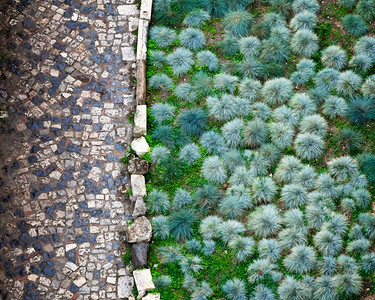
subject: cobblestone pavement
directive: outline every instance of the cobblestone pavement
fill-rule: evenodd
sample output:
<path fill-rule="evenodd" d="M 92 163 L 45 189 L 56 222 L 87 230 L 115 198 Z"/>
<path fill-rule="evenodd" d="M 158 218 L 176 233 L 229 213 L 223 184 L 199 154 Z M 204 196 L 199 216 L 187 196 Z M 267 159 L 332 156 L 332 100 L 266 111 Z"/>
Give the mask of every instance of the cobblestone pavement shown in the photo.
<path fill-rule="evenodd" d="M 125 191 L 128 184 L 128 177 L 120 161 L 131 138 L 132 128 L 126 116 L 134 110 L 135 101 L 132 85 L 135 63 L 133 46 L 136 41 L 135 33 L 138 22 L 138 5 L 131 0 L 1 0 L 0 5 L 0 102 L 10 116 L 0 126 L 0 299 L 118 299 L 124 297 L 124 291 L 118 287 L 118 283 L 132 283 L 122 260 L 123 233 L 131 216 L 127 212 Z"/>

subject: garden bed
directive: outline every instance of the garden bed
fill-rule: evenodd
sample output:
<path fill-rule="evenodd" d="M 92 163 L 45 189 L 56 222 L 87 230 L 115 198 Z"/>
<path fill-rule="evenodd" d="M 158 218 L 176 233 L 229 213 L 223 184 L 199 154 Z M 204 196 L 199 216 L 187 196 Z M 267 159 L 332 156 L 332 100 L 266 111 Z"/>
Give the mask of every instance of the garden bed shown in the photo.
<path fill-rule="evenodd" d="M 150 172 L 146 175 L 148 196 L 146 200 L 153 227 L 153 238 L 149 265 L 161 299 L 331 299 L 355 299 L 375 292 L 375 256 L 374 252 L 375 224 L 373 201 L 375 135 L 374 130 L 375 107 L 374 103 L 375 79 L 374 75 L 375 40 L 372 36 L 373 22 L 366 13 L 367 30 L 355 35 L 342 27 L 340 19 L 351 13 L 363 14 L 357 3 L 351 8 L 345 8 L 334 1 L 319 4 L 311 0 L 238 1 L 206 1 L 206 7 L 189 0 L 170 3 L 155 0 L 148 44 L 147 72 L 148 88 L 147 99 L 149 122 L 147 141 L 152 151 L 143 157 L 151 163 Z"/>

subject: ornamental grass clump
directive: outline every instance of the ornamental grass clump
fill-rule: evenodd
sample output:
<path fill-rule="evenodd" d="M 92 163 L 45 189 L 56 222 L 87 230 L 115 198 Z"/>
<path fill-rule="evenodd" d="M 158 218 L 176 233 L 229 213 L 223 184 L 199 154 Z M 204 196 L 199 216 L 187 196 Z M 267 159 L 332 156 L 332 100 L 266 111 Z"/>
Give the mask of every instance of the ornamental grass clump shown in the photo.
<path fill-rule="evenodd" d="M 362 37 L 356 42 L 355 46 L 355 50 L 357 55 L 365 55 L 369 57 L 374 60 L 375 60 L 375 38 L 374 38 L 367 35 Z"/>
<path fill-rule="evenodd" d="M 265 103 L 271 106 L 279 106 L 286 103 L 293 95 L 293 88 L 291 83 L 289 79 L 283 78 L 277 78 L 265 82 L 265 83 L 261 91 L 261 95 Z"/>
<path fill-rule="evenodd" d="M 219 230 L 220 226 L 223 222 L 221 218 L 216 216 L 208 216 L 201 221 L 200 228 L 200 233 L 204 239 L 208 240 L 215 239 L 219 237 Z"/>
<path fill-rule="evenodd" d="M 180 210 L 180 209 L 190 205 L 191 203 L 192 205 L 192 198 L 189 192 L 188 191 L 181 188 L 178 188 L 175 193 L 172 206 L 174 210 Z"/>
<path fill-rule="evenodd" d="M 240 201 L 242 200 L 238 197 L 230 195 L 221 200 L 219 204 L 218 209 L 219 213 L 226 219 L 237 219 L 241 218 L 244 214 L 246 209 L 247 209 L 248 205 L 245 201 Z"/>
<path fill-rule="evenodd" d="M 156 74 L 151 77 L 148 82 L 148 86 L 153 89 L 158 90 L 170 91 L 173 87 L 173 82 L 171 78 L 170 78 L 165 74 L 161 74 Z"/>
<path fill-rule="evenodd" d="M 260 55 L 260 59 L 265 62 L 269 63 L 270 65 L 275 67 L 279 64 L 283 63 L 288 59 L 290 52 L 289 48 L 289 44 L 282 41 L 281 41 L 275 37 L 271 37 L 265 40 L 262 40 L 262 49 Z M 270 75 L 266 77 L 279 77 L 283 75 L 277 76 L 270 76 Z"/>
<path fill-rule="evenodd" d="M 210 156 L 205 159 L 202 166 L 202 174 L 206 179 L 211 181 L 215 183 L 221 184 L 225 183 L 225 182 L 227 178 L 227 173 L 226 171 L 224 162 L 217 156 Z"/>
<path fill-rule="evenodd" d="M 237 85 L 238 81 L 238 77 L 227 74 L 216 74 L 214 78 L 214 87 L 219 90 L 224 92 L 228 91 L 230 93 L 234 93 L 234 91 Z"/>
<path fill-rule="evenodd" d="M 297 135 L 297 136 L 294 143 L 294 148 L 298 156 L 302 159 L 309 160 L 313 160 L 319 158 L 323 153 L 325 148 L 325 144 L 323 139 L 319 136 L 314 134 L 308 133 L 301 133 Z"/>
<path fill-rule="evenodd" d="M 189 49 L 190 50 L 195 51 L 201 48 L 205 45 L 205 39 L 204 34 L 201 30 L 193 28 L 189 28 L 182 30 L 180 34 L 179 35 L 179 39 L 181 43 L 181 45 Z"/>
<path fill-rule="evenodd" d="M 331 119 L 333 119 L 339 117 L 344 117 L 347 115 L 348 111 L 348 106 L 346 102 L 343 98 L 335 96 L 329 96 L 325 101 L 322 106 L 324 114 Z"/>
<path fill-rule="evenodd" d="M 285 125 L 290 125 L 288 126 L 294 127 L 299 123 L 300 117 L 297 111 L 296 111 L 285 105 L 282 105 L 282 106 L 275 109 L 272 114 L 272 117 L 274 121 Z"/>
<path fill-rule="evenodd" d="M 200 51 L 197 55 L 197 62 L 198 66 L 200 66 L 207 67 L 208 71 L 212 72 L 218 70 L 218 69 L 220 66 L 219 60 L 218 59 L 216 55 L 212 52 L 208 50 L 203 50 L 205 51 Z"/>
<path fill-rule="evenodd" d="M 281 230 L 278 237 L 279 243 L 281 248 L 285 250 L 291 249 L 290 248 L 298 245 L 302 245 L 306 244 L 307 240 L 306 231 L 304 228 L 298 229 L 300 228 L 286 228 L 282 230 Z"/>
<path fill-rule="evenodd" d="M 284 260 L 284 264 L 287 269 L 291 272 L 300 273 L 306 273 L 314 269 L 316 265 L 316 255 L 314 249 L 310 247 L 303 245 L 299 245 L 301 246 L 296 246 L 291 249 L 291 253 Z"/>
<path fill-rule="evenodd" d="M 151 221 L 153 232 L 153 237 L 155 238 L 159 238 L 163 240 L 167 239 L 169 237 L 170 233 L 170 221 L 168 217 L 164 216 L 155 216 Z"/>
<path fill-rule="evenodd" d="M 231 240 L 228 245 L 230 249 L 232 249 L 235 253 L 235 257 L 236 261 L 240 263 L 245 261 L 252 256 L 254 249 L 255 244 L 254 240 L 250 237 L 238 237 Z"/>
<path fill-rule="evenodd" d="M 258 259 L 253 262 L 253 263 L 249 265 L 248 270 L 247 270 L 249 274 L 248 279 L 251 285 L 252 284 L 258 283 L 263 281 L 264 279 L 268 278 L 275 282 L 279 281 L 282 277 L 282 275 L 279 271 L 279 270 L 278 266 L 267 259 Z"/>
<path fill-rule="evenodd" d="M 313 30 L 317 23 L 317 17 L 315 14 L 308 11 L 304 11 L 297 14 L 291 19 L 290 23 L 290 27 L 295 31 L 302 30 L 300 29 L 309 30 Z"/>
<path fill-rule="evenodd" d="M 157 214 L 161 214 L 165 213 L 169 210 L 170 206 L 170 201 L 167 194 L 163 191 L 153 190 L 148 196 L 147 200 L 146 200 L 149 210 L 153 213 Z"/>
<path fill-rule="evenodd" d="M 297 184 L 302 186 L 307 190 L 309 191 L 313 189 L 314 188 L 315 182 L 317 175 L 313 167 L 309 166 L 305 166 L 302 170 L 297 173 L 295 177 L 292 181 L 292 183 Z"/>
<path fill-rule="evenodd" d="M 209 154 L 220 155 L 224 153 L 228 150 L 228 147 L 226 146 L 225 141 L 223 137 L 220 133 L 212 131 L 207 131 L 201 135 L 200 140 L 201 145 L 206 149 Z"/>
<path fill-rule="evenodd" d="M 317 35 L 312 31 L 311 30 L 301 29 L 296 32 L 293 36 L 290 46 L 291 46 L 291 50 L 298 55 L 303 56 L 301 57 L 309 58 L 312 56 L 319 50 L 318 39 Z"/>
<path fill-rule="evenodd" d="M 274 263 L 278 261 L 280 259 L 281 255 L 281 248 L 278 241 L 275 239 L 264 239 L 260 240 L 258 245 L 259 257 L 262 259 L 268 259 L 272 262 Z"/>
<path fill-rule="evenodd" d="M 363 284 L 360 275 L 354 272 L 350 272 L 352 273 L 348 273 L 338 274 L 333 277 L 334 284 L 337 290 L 338 289 L 344 296 L 349 297 L 358 296 L 360 293 L 362 289 Z"/>
<path fill-rule="evenodd" d="M 355 71 L 359 73 L 362 72 L 368 72 L 371 68 L 373 64 L 373 60 L 372 58 L 362 54 L 358 55 L 353 56 L 349 62 L 349 67 L 355 70 Z"/>
<path fill-rule="evenodd" d="M 326 68 L 333 68 L 339 70 L 343 69 L 346 66 L 347 62 L 347 57 L 345 51 L 338 46 L 329 46 L 329 47 L 323 50 L 322 52 L 322 56 L 321 60 L 323 64 Z"/>
<path fill-rule="evenodd" d="M 229 220 L 225 222 L 221 222 L 218 229 L 219 229 L 219 236 L 222 241 L 226 244 L 227 244 L 232 240 L 239 237 L 240 235 L 241 234 L 245 232 L 245 228 L 243 224 L 237 221 L 233 220 Z"/>
<path fill-rule="evenodd" d="M 275 198 L 277 191 L 277 187 L 273 179 L 268 177 L 256 177 L 252 182 L 251 190 L 252 192 L 252 196 L 253 198 L 257 204 L 262 203 L 268 203 L 272 202 Z"/>
<path fill-rule="evenodd" d="M 171 65 L 173 72 L 176 76 L 180 76 L 187 73 L 193 65 L 194 61 L 192 57 L 192 53 L 190 50 L 180 47 L 176 49 L 173 52 L 167 56 L 167 60 L 170 65 Z"/>
<path fill-rule="evenodd" d="M 280 299 L 284 300 L 311 299 L 312 299 L 312 286 L 308 284 L 302 280 L 298 280 L 288 275 L 280 284 L 278 287 L 277 291 L 280 296 Z"/>
<path fill-rule="evenodd" d="M 189 135 L 198 136 L 200 136 L 204 131 L 207 125 L 208 120 L 207 119 L 207 115 L 205 111 L 201 109 L 193 109 L 186 111 L 179 115 L 178 118 L 178 123 L 182 131 Z"/>
<path fill-rule="evenodd" d="M 281 149 L 284 149 L 292 145 L 294 137 L 295 131 L 293 127 L 287 124 L 279 123 L 270 123 L 269 125 L 271 141 L 274 144 Z"/>
<path fill-rule="evenodd" d="M 342 21 L 344 29 L 350 34 L 356 37 L 362 36 L 363 35 L 367 32 L 369 27 L 368 26 L 366 22 L 358 15 L 350 14 L 348 14 L 343 17 Z"/>
<path fill-rule="evenodd" d="M 246 78 L 240 82 L 239 87 L 239 93 L 240 97 L 247 99 L 251 103 L 255 101 L 258 97 L 262 86 L 260 82 L 260 81 L 252 79 Z"/>
<path fill-rule="evenodd" d="M 338 181 L 342 181 L 349 180 L 351 177 L 360 175 L 359 174 L 359 170 L 357 162 L 352 158 L 349 156 L 341 156 L 343 157 L 336 158 L 328 162 L 328 170 L 331 175 Z"/>
<path fill-rule="evenodd" d="M 278 165 L 275 172 L 275 180 L 279 183 L 291 183 L 294 178 L 297 174 L 302 168 L 303 166 L 301 161 L 297 158 L 293 156 L 289 155 L 285 155 L 281 160 Z"/>
<path fill-rule="evenodd" d="M 223 19 L 222 22 L 224 29 L 229 32 L 233 35 L 239 37 L 247 36 L 249 34 L 251 23 L 253 19 L 251 14 L 248 12 L 244 10 L 239 10 L 235 11 L 232 11 L 227 13 Z"/>
<path fill-rule="evenodd" d="M 361 87 L 363 82 L 362 77 L 356 74 L 352 71 L 349 70 L 341 73 L 337 82 L 336 91 L 341 94 L 352 98 L 354 96 L 358 93 Z"/>
<path fill-rule="evenodd" d="M 323 94 L 328 97 L 327 93 L 323 92 L 328 92 L 334 89 L 335 89 L 338 80 L 340 75 L 339 71 L 336 70 L 331 68 L 325 68 L 317 73 L 314 79 L 316 86 L 315 90 L 316 90 L 315 94 Z"/>
<path fill-rule="evenodd" d="M 191 209 L 182 209 L 182 210 L 174 212 L 171 216 L 170 223 L 170 231 L 176 240 L 186 240 L 190 239 L 193 233 L 193 231 L 192 227 L 196 222 L 197 220 L 195 211 Z"/>
<path fill-rule="evenodd" d="M 314 282 L 314 299 L 337 299 L 338 297 L 338 292 L 333 279 L 331 276 L 323 275 L 323 276 L 316 278 Z"/>
<path fill-rule="evenodd" d="M 261 49 L 261 42 L 257 37 L 253 36 L 248 36 L 250 37 L 245 37 L 241 38 L 239 42 L 240 48 L 241 53 L 247 58 L 251 58 L 256 57 L 258 56 Z"/>
<path fill-rule="evenodd" d="M 179 159 L 184 162 L 188 165 L 190 165 L 194 163 L 200 159 L 201 155 L 200 149 L 199 148 L 196 144 L 192 143 L 191 144 L 185 145 L 181 150 L 179 154 Z"/>
<path fill-rule="evenodd" d="M 167 147 L 159 145 L 153 148 L 151 152 L 151 159 L 152 163 L 157 164 L 159 164 L 166 160 L 170 155 L 170 151 Z"/>
<path fill-rule="evenodd" d="M 231 121 L 224 124 L 222 128 L 222 134 L 224 139 L 226 143 L 229 147 L 236 147 L 241 146 L 243 142 L 242 138 L 243 134 L 243 130 L 244 124 L 242 119 L 235 119 Z"/>
<path fill-rule="evenodd" d="M 341 250 L 343 245 L 343 241 L 341 237 L 327 230 L 323 229 L 315 235 L 314 239 L 314 243 L 317 249 L 325 256 L 334 256 L 338 254 Z"/>
<path fill-rule="evenodd" d="M 281 199 L 283 202 L 286 208 L 296 208 L 300 207 L 306 203 L 307 199 L 307 191 L 301 186 L 294 184 L 288 184 L 283 187 L 281 191 Z"/>
<path fill-rule="evenodd" d="M 293 96 L 290 101 L 290 106 L 294 109 L 292 110 L 298 113 L 298 114 L 303 116 L 312 115 L 316 112 L 317 108 L 316 105 L 312 99 L 305 93 L 298 93 Z"/>
<path fill-rule="evenodd" d="M 254 212 L 249 215 L 247 224 L 249 229 L 255 236 L 263 238 L 271 236 L 276 234 L 281 228 L 281 223 L 282 219 L 278 212 L 277 206 L 270 204 L 262 206 L 258 207 Z"/>
<path fill-rule="evenodd" d="M 253 104 L 252 104 L 251 108 L 254 119 L 258 119 L 262 121 L 267 121 L 270 117 L 271 113 L 271 109 L 265 104 L 261 102 L 257 102 Z"/>
<path fill-rule="evenodd" d="M 245 125 L 244 132 L 244 143 L 251 148 L 257 148 L 261 146 L 262 144 L 266 143 L 269 137 L 269 135 L 268 130 L 266 125 L 263 121 L 256 119 L 254 120 L 249 122 Z"/>
<path fill-rule="evenodd" d="M 166 64 L 167 60 L 164 51 L 152 50 L 150 52 L 150 60 L 152 65 L 159 68 L 163 67 Z"/>
<path fill-rule="evenodd" d="M 174 117 L 175 113 L 175 107 L 169 104 L 165 103 L 157 103 L 152 106 L 150 111 L 153 116 L 154 116 L 155 120 L 155 122 L 160 123 L 167 121 Z"/>
<path fill-rule="evenodd" d="M 348 109 L 348 113 L 349 121 L 353 124 L 361 126 L 375 119 L 375 103 L 374 99 L 370 98 L 357 96 L 349 102 Z"/>
<path fill-rule="evenodd" d="M 159 26 L 155 27 L 152 27 L 150 31 L 150 38 L 154 40 L 158 46 L 158 47 L 163 48 L 170 46 L 176 39 L 177 37 L 175 30 L 169 28 L 164 26 Z"/>
<path fill-rule="evenodd" d="M 276 164 L 279 160 L 281 156 L 281 152 L 279 148 L 275 145 L 271 143 L 266 143 L 268 144 L 264 144 L 259 148 L 259 152 L 260 156 L 264 158 L 270 166 L 271 165 Z"/>
<path fill-rule="evenodd" d="M 246 295 L 246 288 L 245 283 L 241 280 L 237 278 L 233 278 L 235 279 L 230 279 L 226 281 L 222 288 L 225 293 L 228 300 L 246 300 L 248 299 Z"/>
<path fill-rule="evenodd" d="M 375 97 L 374 95 L 375 91 L 375 75 L 370 75 L 372 76 L 367 77 L 361 88 L 361 91 L 365 97 L 371 98 L 374 99 Z"/>
<path fill-rule="evenodd" d="M 314 134 L 321 137 L 321 138 L 325 138 L 327 132 L 328 126 L 328 125 L 325 119 L 321 116 L 317 114 L 306 116 L 300 121 L 299 128 L 301 132 L 302 133 L 309 133 Z"/>
<path fill-rule="evenodd" d="M 177 86 L 174 91 L 178 99 L 184 100 L 188 102 L 195 102 L 195 101 L 197 98 L 197 93 L 194 89 L 192 85 L 188 83 L 184 83 Z"/>
<path fill-rule="evenodd" d="M 293 9 L 295 13 L 299 13 L 304 11 L 308 11 L 312 13 L 317 13 L 319 9 L 319 5 L 317 1 L 315 0 L 294 0 L 292 6 Z"/>
<path fill-rule="evenodd" d="M 207 11 L 199 9 L 200 10 L 194 10 L 189 13 L 184 19 L 182 24 L 188 27 L 202 27 L 210 18 L 210 16 Z"/>
<path fill-rule="evenodd" d="M 271 289 L 268 288 L 262 284 L 260 284 L 256 286 L 252 298 L 254 300 L 276 300 L 276 298 Z"/>
<path fill-rule="evenodd" d="M 339 0 L 339 4 L 345 8 L 350 10 L 354 8 L 358 1 L 356 0 Z"/>
<path fill-rule="evenodd" d="M 360 0 L 357 5 L 355 9 L 355 12 L 362 17 L 367 21 L 371 22 L 372 21 L 375 19 L 375 3 L 371 0 Z"/>
<path fill-rule="evenodd" d="M 323 196 L 327 198 L 331 198 L 335 199 L 339 196 L 339 192 L 336 186 L 336 183 L 334 179 L 327 173 L 322 173 L 317 178 L 315 186 L 318 192 L 320 192 Z"/>

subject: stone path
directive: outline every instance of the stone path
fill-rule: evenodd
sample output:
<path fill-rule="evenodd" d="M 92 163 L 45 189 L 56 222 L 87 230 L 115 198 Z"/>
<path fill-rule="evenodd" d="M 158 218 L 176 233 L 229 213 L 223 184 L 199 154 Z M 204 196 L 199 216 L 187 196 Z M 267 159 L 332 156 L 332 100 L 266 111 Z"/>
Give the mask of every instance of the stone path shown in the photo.
<path fill-rule="evenodd" d="M 120 161 L 131 139 L 132 129 L 127 117 L 134 108 L 135 103 L 132 85 L 135 65 L 133 46 L 136 41 L 136 30 L 139 12 L 133 0 L 0 0 L 0 102 L 9 113 L 7 121 L 0 123 L 0 299 L 120 299 L 126 296 L 126 289 L 118 288 L 119 281 L 123 287 L 133 282 L 122 261 L 123 233 L 130 218 L 126 204 L 125 191 L 128 187 L 128 177 Z"/>

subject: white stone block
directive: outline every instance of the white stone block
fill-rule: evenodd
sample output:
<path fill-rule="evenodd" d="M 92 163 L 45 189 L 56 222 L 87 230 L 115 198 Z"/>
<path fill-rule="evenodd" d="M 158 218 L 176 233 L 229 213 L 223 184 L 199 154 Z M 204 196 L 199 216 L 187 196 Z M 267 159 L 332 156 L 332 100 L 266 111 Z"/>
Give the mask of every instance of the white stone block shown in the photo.
<path fill-rule="evenodd" d="M 149 152 L 150 150 L 150 148 L 145 138 L 143 136 L 133 140 L 133 141 L 131 144 L 132 150 L 134 150 L 139 157 L 140 157 Z"/>
<path fill-rule="evenodd" d="M 134 119 L 134 136 L 138 137 L 147 135 L 147 106 L 145 105 L 137 105 L 135 114 Z"/>
<path fill-rule="evenodd" d="M 140 14 L 140 18 L 150 21 L 151 20 L 151 16 L 152 6 L 153 0 L 142 0 L 141 3 Z"/>
<path fill-rule="evenodd" d="M 132 291 L 134 284 L 134 280 L 132 276 L 122 276 L 118 278 L 118 298 L 125 298 L 127 299 L 133 296 Z"/>
<path fill-rule="evenodd" d="M 144 269 L 142 270 L 137 270 L 133 272 L 133 275 L 137 289 L 139 294 L 146 292 L 144 291 L 149 291 L 156 288 L 152 280 L 150 269 Z"/>
<path fill-rule="evenodd" d="M 145 179 L 143 175 L 132 174 L 131 177 L 131 185 L 132 193 L 133 197 L 142 197 L 146 195 L 146 192 Z"/>

